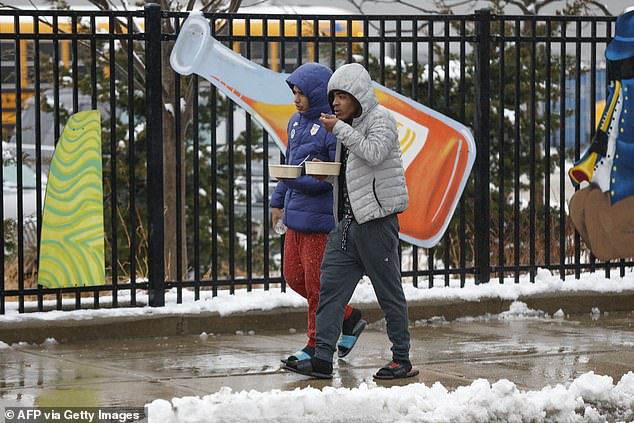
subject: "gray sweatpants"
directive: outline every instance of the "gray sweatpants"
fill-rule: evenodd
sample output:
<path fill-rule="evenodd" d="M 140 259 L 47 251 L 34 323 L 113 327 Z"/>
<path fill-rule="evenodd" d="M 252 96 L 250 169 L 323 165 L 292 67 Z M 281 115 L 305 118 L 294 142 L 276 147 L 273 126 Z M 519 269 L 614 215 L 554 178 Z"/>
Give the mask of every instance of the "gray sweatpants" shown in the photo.
<path fill-rule="evenodd" d="M 408 327 L 408 314 L 406 301 L 401 283 L 400 264 L 398 254 L 398 238 L 399 224 L 396 214 L 361 224 L 353 221 L 348 229 L 346 250 L 342 250 L 342 233 L 345 220 L 340 221 L 329 235 L 321 267 L 320 288 L 320 298 L 316 316 L 316 342 L 315 357 L 331 363 L 341 329 L 345 306 L 350 300 L 358 282 L 364 274 L 370 278 L 377 298 L 386 318 L 388 336 L 392 344 L 392 358 L 396 360 L 409 360 L 410 337 Z"/>

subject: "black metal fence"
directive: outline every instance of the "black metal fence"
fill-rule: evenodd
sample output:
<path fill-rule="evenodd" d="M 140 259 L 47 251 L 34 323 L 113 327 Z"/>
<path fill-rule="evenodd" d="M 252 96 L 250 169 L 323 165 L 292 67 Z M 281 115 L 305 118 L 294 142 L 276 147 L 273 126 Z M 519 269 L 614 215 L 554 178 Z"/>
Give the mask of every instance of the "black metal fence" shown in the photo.
<path fill-rule="evenodd" d="M 221 290 L 286 289 L 283 278 L 281 239 L 271 231 L 268 201 L 275 182 L 268 175 L 268 163 L 277 163 L 282 154 L 258 124 L 202 78 L 178 76 L 168 65 L 170 49 L 187 14 L 164 11 L 153 5 L 134 12 L 0 11 L 0 18 L 13 24 L 13 30 L 0 32 L 2 110 L 0 116 L 3 145 L 3 262 L 0 271 L 0 314 L 13 307 L 20 311 L 109 306 L 163 305 L 167 294 L 182 302 L 185 292 L 197 300 L 206 291 L 215 296 Z M 603 269 L 608 277 L 614 268 L 622 275 L 632 262 L 599 262 L 593 258 L 567 220 L 567 201 L 573 191 L 565 172 L 594 132 L 596 120 L 594 106 L 607 92 L 603 51 L 612 36 L 614 17 L 545 16 L 499 16 L 482 9 L 469 16 L 383 16 L 209 15 L 213 35 L 235 51 L 276 71 L 289 72 L 303 62 L 316 60 L 333 68 L 353 60 L 363 64 L 377 82 L 465 123 L 475 134 L 478 151 L 472 175 L 444 239 L 432 250 L 401 243 L 403 278 L 422 288 L 437 285 L 463 285 L 468 277 L 480 282 L 528 275 L 533 280 L 539 267 L 548 269 L 562 276 Z M 65 120 L 72 113 L 89 108 L 102 109 L 107 285 L 49 290 L 36 284 L 38 246 L 46 169 Z"/>

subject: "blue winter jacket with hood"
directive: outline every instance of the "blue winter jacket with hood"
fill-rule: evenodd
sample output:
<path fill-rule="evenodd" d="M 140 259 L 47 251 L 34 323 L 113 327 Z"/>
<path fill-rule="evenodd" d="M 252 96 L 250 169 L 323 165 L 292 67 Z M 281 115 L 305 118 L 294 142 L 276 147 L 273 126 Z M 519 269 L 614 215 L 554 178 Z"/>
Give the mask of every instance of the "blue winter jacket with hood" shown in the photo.
<path fill-rule="evenodd" d="M 327 85 L 332 72 L 328 67 L 315 63 L 306 63 L 297 68 L 286 80 L 291 90 L 296 86 L 307 96 L 309 103 L 308 110 L 303 113 L 296 112 L 289 121 L 287 130 L 288 140 L 285 160 L 285 164 L 300 164 L 308 155 L 308 161 L 316 158 L 322 161 L 334 161 L 336 149 L 336 137 L 324 129 L 319 120 L 321 113 L 331 113 L 327 92 Z M 284 209 L 283 221 L 286 226 L 299 232 L 330 232 L 335 226 L 333 211 L 332 184 L 309 176 L 303 175 L 297 178 L 279 181 L 271 198 L 271 207 Z"/>

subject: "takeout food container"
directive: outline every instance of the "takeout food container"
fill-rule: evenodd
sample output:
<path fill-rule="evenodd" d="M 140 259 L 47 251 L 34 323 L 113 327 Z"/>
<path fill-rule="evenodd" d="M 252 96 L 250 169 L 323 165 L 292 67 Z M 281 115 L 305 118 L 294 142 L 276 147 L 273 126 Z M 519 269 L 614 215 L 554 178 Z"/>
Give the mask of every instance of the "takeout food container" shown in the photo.
<path fill-rule="evenodd" d="M 305 162 L 306 174 L 309 175 L 314 175 L 335 176 L 339 175 L 340 171 L 341 163 L 339 162 L 309 161 Z"/>
<path fill-rule="evenodd" d="M 292 165 L 285 165 L 281 164 L 279 165 L 269 165 L 269 174 L 273 177 L 279 179 L 292 179 L 296 178 L 301 175 L 302 166 Z"/>

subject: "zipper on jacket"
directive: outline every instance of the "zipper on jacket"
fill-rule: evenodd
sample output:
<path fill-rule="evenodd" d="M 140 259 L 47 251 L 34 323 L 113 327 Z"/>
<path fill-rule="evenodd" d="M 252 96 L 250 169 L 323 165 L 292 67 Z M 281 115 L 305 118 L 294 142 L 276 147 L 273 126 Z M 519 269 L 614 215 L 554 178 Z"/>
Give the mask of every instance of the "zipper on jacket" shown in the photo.
<path fill-rule="evenodd" d="M 381 203 L 378 198 L 378 196 L 376 190 L 376 178 L 373 178 L 373 180 L 372 187 L 374 196 L 377 203 L 382 210 L 382 207 Z"/>

